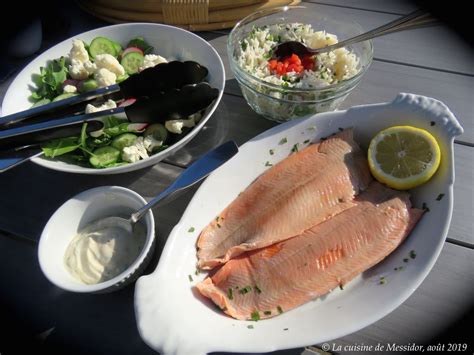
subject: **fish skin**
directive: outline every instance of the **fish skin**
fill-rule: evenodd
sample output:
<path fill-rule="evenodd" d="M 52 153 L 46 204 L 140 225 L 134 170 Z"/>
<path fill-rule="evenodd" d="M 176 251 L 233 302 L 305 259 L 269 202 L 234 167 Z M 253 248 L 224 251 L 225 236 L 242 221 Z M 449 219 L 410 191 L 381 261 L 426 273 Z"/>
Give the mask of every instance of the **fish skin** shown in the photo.
<path fill-rule="evenodd" d="M 269 318 L 279 314 L 278 306 L 287 311 L 325 294 L 340 285 L 344 285 L 362 272 L 377 264 L 398 247 L 411 231 L 423 214 L 422 210 L 411 207 L 408 193 L 389 189 L 377 182 L 373 182 L 367 191 L 357 197 L 355 206 L 308 230 L 296 237 L 283 241 L 262 249 L 247 252 L 223 265 L 215 274 L 195 286 L 202 295 L 209 298 L 229 315 L 238 319 L 251 319 L 252 312 L 258 311 L 261 319 Z M 243 294 L 236 292 L 235 286 L 241 287 L 251 286 L 253 291 Z M 230 287 L 234 290 L 232 301 L 227 296 L 227 291 Z M 255 292 L 254 286 L 258 286 L 261 293 Z M 271 315 L 263 312 L 270 311 Z"/>
<path fill-rule="evenodd" d="M 353 197 L 366 188 L 372 179 L 364 155 L 353 139 L 353 129 L 347 129 L 319 143 L 313 144 L 285 159 L 268 170 L 259 177 L 245 190 L 206 227 L 202 231 L 197 242 L 198 269 L 208 270 L 222 264 L 246 251 L 258 249 L 292 237 L 354 205 Z"/>

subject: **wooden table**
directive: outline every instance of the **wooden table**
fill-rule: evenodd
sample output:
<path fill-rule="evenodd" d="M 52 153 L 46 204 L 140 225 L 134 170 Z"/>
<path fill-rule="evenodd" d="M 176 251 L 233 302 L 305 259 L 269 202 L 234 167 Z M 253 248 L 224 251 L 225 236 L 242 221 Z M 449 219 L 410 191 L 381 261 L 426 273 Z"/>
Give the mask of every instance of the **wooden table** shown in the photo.
<path fill-rule="evenodd" d="M 30 162 L 0 175 L 0 281 L 0 315 L 3 324 L 9 324 L 9 330 L 0 335 L 0 354 L 8 354 L 9 344 L 17 350 L 29 342 L 61 353 L 114 354 L 154 354 L 138 336 L 133 309 L 133 285 L 113 294 L 87 295 L 68 293 L 57 288 L 47 281 L 40 270 L 37 258 L 38 238 L 48 218 L 63 202 L 79 192 L 99 185 L 118 185 L 130 188 L 149 199 L 161 191 L 191 162 L 219 142 L 232 139 L 240 145 L 275 124 L 260 117 L 247 105 L 228 66 L 225 45 L 228 31 L 199 33 L 216 48 L 226 65 L 226 88 L 221 104 L 202 132 L 177 154 L 151 168 L 121 175 L 101 176 L 74 175 L 47 170 Z M 350 95 L 341 108 L 362 104 L 389 101 L 399 92 L 410 92 L 434 97 L 447 104 L 463 124 L 465 132 L 455 143 L 456 176 L 453 217 L 447 240 L 436 265 L 416 292 L 396 310 L 371 326 L 333 342 L 337 345 L 403 343 L 429 344 L 440 341 L 447 343 L 455 335 L 460 335 L 458 341 L 466 342 L 470 339 L 456 332 L 442 338 L 444 331 L 469 311 L 473 304 L 474 294 L 473 172 L 474 148 L 474 77 L 473 53 L 469 46 L 447 28 L 442 26 L 385 36 L 374 41 L 375 54 L 373 63 L 357 89 Z M 323 0 L 306 4 L 311 10 L 350 15 L 366 29 L 373 28 L 415 9 L 414 4 L 397 1 L 353 0 Z M 146 273 L 153 271 L 169 232 L 178 221 L 196 188 L 176 197 L 169 204 L 154 209 L 157 225 L 158 247 L 154 259 Z M 106 24 L 84 13 L 70 3 L 65 9 L 71 20 L 70 30 L 62 34 L 63 38 Z M 0 85 L 0 95 L 2 99 L 12 77 Z M 281 354 L 301 354 L 304 348 L 277 352 Z"/>

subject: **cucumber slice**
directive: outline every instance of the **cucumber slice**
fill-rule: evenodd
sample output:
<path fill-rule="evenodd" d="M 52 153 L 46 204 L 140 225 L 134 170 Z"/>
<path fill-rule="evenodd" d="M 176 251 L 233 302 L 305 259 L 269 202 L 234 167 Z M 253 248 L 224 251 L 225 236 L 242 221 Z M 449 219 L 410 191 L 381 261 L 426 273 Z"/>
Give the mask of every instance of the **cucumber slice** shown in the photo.
<path fill-rule="evenodd" d="M 108 166 L 117 162 L 120 156 L 120 151 L 114 147 L 108 146 L 103 147 L 95 149 L 93 153 L 94 154 L 90 157 L 89 161 L 92 166 L 96 168 L 104 168 Z"/>
<path fill-rule="evenodd" d="M 94 58 L 100 54 L 110 54 L 114 56 L 115 57 L 117 57 L 118 52 L 117 54 L 116 48 L 113 42 L 110 40 L 104 37 L 98 37 L 94 38 L 89 47 L 89 53 L 93 59 Z"/>
<path fill-rule="evenodd" d="M 122 51 L 123 50 L 121 45 L 117 42 L 113 41 L 110 41 L 113 43 L 115 51 L 116 51 L 116 55 L 119 56 Z"/>
<path fill-rule="evenodd" d="M 98 88 L 98 84 L 96 80 L 92 79 L 90 79 L 83 81 L 80 85 L 80 91 L 81 93 L 94 90 Z"/>
<path fill-rule="evenodd" d="M 137 52 L 129 52 L 122 58 L 121 63 L 125 70 L 129 75 L 137 73 L 144 60 L 144 56 L 141 54 Z"/>
<path fill-rule="evenodd" d="M 133 134 L 129 133 L 124 133 L 114 138 L 111 144 L 111 146 L 121 151 L 126 147 L 133 145 L 136 141 L 137 140 L 137 136 Z"/>
<path fill-rule="evenodd" d="M 64 93 L 62 94 L 61 94 L 56 97 L 51 101 L 54 102 L 55 102 L 72 97 L 72 96 L 76 96 L 78 94 L 70 93 Z"/>
<path fill-rule="evenodd" d="M 121 75 L 117 77 L 116 82 L 117 83 L 119 83 L 129 78 L 129 75 L 125 73 L 124 75 Z"/>
<path fill-rule="evenodd" d="M 41 106 L 47 104 L 51 102 L 52 101 L 46 98 L 42 98 L 44 99 L 41 99 L 33 104 L 32 107 L 36 107 Z"/>
<path fill-rule="evenodd" d="M 162 143 L 164 144 L 168 136 L 168 132 L 164 125 L 158 123 L 150 125 L 145 131 L 144 134 L 145 137 L 150 135 L 156 140 L 164 142 Z"/>

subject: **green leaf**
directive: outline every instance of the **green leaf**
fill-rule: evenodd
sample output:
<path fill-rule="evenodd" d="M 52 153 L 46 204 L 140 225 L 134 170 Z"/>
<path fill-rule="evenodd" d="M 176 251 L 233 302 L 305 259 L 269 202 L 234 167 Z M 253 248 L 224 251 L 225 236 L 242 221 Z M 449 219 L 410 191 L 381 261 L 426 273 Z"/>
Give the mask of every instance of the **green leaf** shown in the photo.
<path fill-rule="evenodd" d="M 33 94 L 31 99 L 38 100 L 45 98 L 52 100 L 58 95 L 62 93 L 62 87 L 63 83 L 67 78 L 68 70 L 66 66 L 65 58 L 61 56 L 61 58 L 50 61 L 46 67 L 40 67 L 40 74 L 34 74 L 32 77 L 33 82 L 35 83 L 37 88 Z"/>
<path fill-rule="evenodd" d="M 80 143 L 77 137 L 69 137 L 63 138 L 54 139 L 46 143 L 41 145 L 42 150 L 46 157 L 53 158 L 73 151 L 80 147 Z"/>

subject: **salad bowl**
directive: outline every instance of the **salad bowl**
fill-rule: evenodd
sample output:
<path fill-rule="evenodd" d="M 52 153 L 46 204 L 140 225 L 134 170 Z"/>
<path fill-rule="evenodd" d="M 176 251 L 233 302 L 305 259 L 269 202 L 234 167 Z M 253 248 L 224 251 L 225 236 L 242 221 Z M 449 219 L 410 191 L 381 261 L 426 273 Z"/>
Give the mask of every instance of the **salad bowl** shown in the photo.
<path fill-rule="evenodd" d="M 207 42 L 198 36 L 185 30 L 168 25 L 145 23 L 130 23 L 103 27 L 79 34 L 60 43 L 41 54 L 24 68 L 12 82 L 4 98 L 2 106 L 2 114 L 7 115 L 28 109 L 32 106 L 31 96 L 34 90 L 33 77 L 40 72 L 40 67 L 46 67 L 49 61 L 68 55 L 74 39 L 78 39 L 90 44 L 96 38 L 107 38 L 124 46 L 133 38 L 143 37 L 149 45 L 154 48 L 153 54 L 159 55 L 170 61 L 194 61 L 207 68 L 209 72 L 205 79 L 210 86 L 218 90 L 217 99 L 202 112 L 202 117 L 191 130 L 175 139 L 174 143 L 147 158 L 126 164 L 97 169 L 64 162 L 57 159 L 40 156 L 30 159 L 35 163 L 47 168 L 66 172 L 88 174 L 115 174 L 132 171 L 153 165 L 180 149 L 185 145 L 202 129 L 217 107 L 222 96 L 225 83 L 225 75 L 222 61 L 215 49 Z"/>
<path fill-rule="evenodd" d="M 322 113 L 287 122 L 262 133 L 240 147 L 239 153 L 213 174 L 200 186 L 179 222 L 171 232 L 155 271 L 137 280 L 135 292 L 135 312 L 140 335 L 149 346 L 163 354 L 201 354 L 218 351 L 239 352 L 265 352 L 306 346 L 329 341 L 348 335 L 372 324 L 399 307 L 419 286 L 428 274 L 439 256 L 448 232 L 453 206 L 454 163 L 453 150 L 454 138 L 464 132 L 456 118 L 444 104 L 432 98 L 410 94 L 399 94 L 392 102 L 358 106 L 342 111 Z M 430 181 L 410 191 L 413 206 L 427 210 L 423 217 L 405 241 L 381 262 L 359 275 L 341 289 L 337 288 L 325 295 L 273 318 L 256 321 L 241 321 L 227 316 L 197 292 L 195 286 L 208 275 L 196 271 L 196 242 L 201 230 L 250 184 L 271 165 L 285 159 L 296 145 L 299 149 L 341 130 L 353 127 L 355 141 L 366 151 L 373 136 L 383 129 L 396 125 L 413 125 L 429 131 L 437 140 L 441 150 L 441 166 Z"/>

